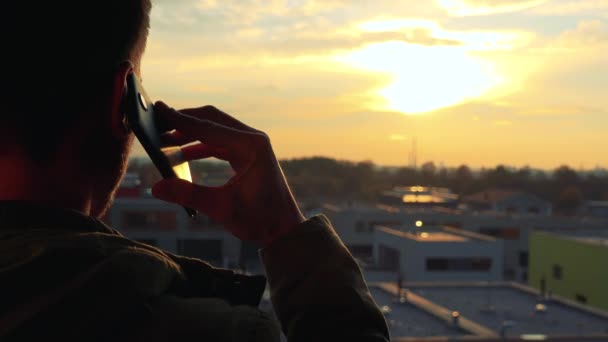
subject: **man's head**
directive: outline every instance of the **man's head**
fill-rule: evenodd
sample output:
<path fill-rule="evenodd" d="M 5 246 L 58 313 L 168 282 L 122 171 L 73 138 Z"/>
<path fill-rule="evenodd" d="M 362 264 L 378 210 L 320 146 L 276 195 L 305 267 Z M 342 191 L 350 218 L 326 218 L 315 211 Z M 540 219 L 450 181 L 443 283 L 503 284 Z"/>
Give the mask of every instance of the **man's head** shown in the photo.
<path fill-rule="evenodd" d="M 139 75 L 139 66 L 148 36 L 150 0 L 105 0 L 101 1 L 59 0 L 55 1 L 11 1 L 3 5 L 0 14 L 0 39 L 2 50 L 0 78 L 3 82 L 3 90 L 0 94 L 2 106 L 0 110 L 0 157 L 19 151 L 30 164 L 43 171 L 54 167 L 68 158 L 75 163 L 69 166 L 80 168 L 79 177 L 65 180 L 65 187 L 74 186 L 74 191 L 90 191 L 94 194 L 91 205 L 91 213 L 97 215 L 102 213 L 124 172 L 132 136 L 122 125 L 122 111 L 121 107 L 125 77 L 132 69 Z M 79 189 L 85 183 L 93 184 L 93 189 Z"/>

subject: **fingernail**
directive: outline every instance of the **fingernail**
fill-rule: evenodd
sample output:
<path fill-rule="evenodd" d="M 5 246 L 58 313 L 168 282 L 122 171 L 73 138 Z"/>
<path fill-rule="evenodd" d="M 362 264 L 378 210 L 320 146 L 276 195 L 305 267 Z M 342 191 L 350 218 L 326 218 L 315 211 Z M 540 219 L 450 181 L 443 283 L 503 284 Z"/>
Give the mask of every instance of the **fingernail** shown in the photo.
<path fill-rule="evenodd" d="M 166 104 L 162 101 L 157 101 L 155 105 L 164 109 L 168 109 L 169 108 L 167 104 Z"/>
<path fill-rule="evenodd" d="M 169 113 L 173 113 L 177 112 L 174 108 L 170 107 L 165 103 L 161 101 L 157 101 L 155 105 L 158 110 L 165 111 Z"/>

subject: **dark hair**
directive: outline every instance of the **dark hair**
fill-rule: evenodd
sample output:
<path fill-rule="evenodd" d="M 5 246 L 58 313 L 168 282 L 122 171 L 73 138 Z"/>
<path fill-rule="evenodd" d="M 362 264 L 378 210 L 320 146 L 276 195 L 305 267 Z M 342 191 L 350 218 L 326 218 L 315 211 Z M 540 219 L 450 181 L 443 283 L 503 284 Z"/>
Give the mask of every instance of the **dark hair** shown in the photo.
<path fill-rule="evenodd" d="M 114 73 L 121 62 L 127 60 L 138 60 L 144 50 L 149 27 L 150 0 L 110 0 L 94 1 L 80 0 L 32 1 L 10 0 L 3 4 L 0 13 L 0 42 L 2 50 L 0 79 L 3 85 L 0 97 L 2 106 L 0 110 L 0 134 L 12 136 L 25 146 L 36 160 L 51 159 L 60 139 L 85 110 L 105 96 L 111 88 Z"/>

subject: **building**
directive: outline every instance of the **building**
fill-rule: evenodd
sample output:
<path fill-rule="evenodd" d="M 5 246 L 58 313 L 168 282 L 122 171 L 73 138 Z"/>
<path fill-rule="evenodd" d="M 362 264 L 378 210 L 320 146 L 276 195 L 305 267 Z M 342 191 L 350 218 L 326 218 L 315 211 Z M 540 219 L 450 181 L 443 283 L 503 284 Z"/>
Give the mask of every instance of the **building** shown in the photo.
<path fill-rule="evenodd" d="M 373 227 L 377 225 L 393 228 L 398 228 L 402 226 L 415 226 L 416 221 L 422 221 L 425 226 L 448 226 L 494 237 L 503 241 L 503 279 L 528 283 L 528 263 L 529 233 L 536 229 L 551 231 L 556 230 L 570 229 L 574 227 L 593 229 L 608 226 L 608 219 L 596 218 L 592 220 L 582 217 L 569 217 L 530 215 L 516 215 L 494 212 L 479 212 L 441 208 L 423 208 L 409 209 L 402 206 L 391 206 L 383 205 L 373 206 L 352 203 L 345 205 L 325 205 L 320 211 L 329 217 L 341 238 L 354 255 L 370 264 L 375 264 L 372 252 L 375 233 Z"/>
<path fill-rule="evenodd" d="M 140 178 L 137 173 L 126 173 L 121 181 L 119 188 L 117 190 L 116 197 L 129 197 L 134 198 L 142 196 L 142 186 Z"/>
<path fill-rule="evenodd" d="M 438 317 L 429 311 L 423 306 L 417 306 L 413 300 L 395 303 L 395 296 L 381 288 L 376 286 L 370 286 L 370 291 L 374 299 L 385 315 L 392 340 L 399 338 L 410 338 L 418 341 L 423 338 L 436 339 L 442 337 L 448 337 L 453 338 L 471 335 L 471 333 L 459 326 L 455 326 L 445 319 Z"/>
<path fill-rule="evenodd" d="M 529 284 L 546 293 L 556 294 L 581 303 L 608 310 L 608 230 L 577 230 L 572 229 L 551 232 L 541 231 L 532 232 L 530 238 L 530 271 Z"/>
<path fill-rule="evenodd" d="M 559 297 L 546 298 L 537 290 L 521 284 L 505 282 L 490 283 L 486 282 L 461 282 L 409 283 L 403 283 L 406 301 L 410 298 L 420 302 L 438 317 L 458 317 L 458 324 L 471 335 L 475 335 L 480 339 L 470 339 L 477 341 L 499 341 L 504 340 L 515 341 L 537 340 L 550 341 L 608 341 L 608 312 L 585 307 Z M 383 283 L 382 288 L 394 293 L 396 286 L 391 287 Z M 448 340 L 460 340 L 456 337 Z"/>
<path fill-rule="evenodd" d="M 496 281 L 501 280 L 503 275 L 503 254 L 502 241 L 492 237 L 458 229 L 443 227 L 422 227 L 419 222 L 417 227 L 406 229 L 397 229 L 380 226 L 375 227 L 374 255 L 378 268 L 399 272 L 402 277 L 409 281 L 430 281 L 463 280 Z"/>
<path fill-rule="evenodd" d="M 380 225 L 390 227 L 397 227 L 407 223 L 415 224 L 404 220 L 408 219 L 398 209 L 392 210 L 388 208 L 377 207 L 352 203 L 343 206 L 331 205 L 324 205 L 321 212 L 327 216 L 331 221 L 336 231 L 344 243 L 355 257 L 366 263 L 374 263 L 373 257 L 374 227 Z"/>
<path fill-rule="evenodd" d="M 182 207 L 149 197 L 132 198 L 128 197 L 120 197 L 115 200 L 105 219 L 109 224 L 130 238 L 144 243 L 158 247 L 169 252 L 191 257 L 195 257 L 209 262 L 217 266 L 250 269 L 259 267 L 258 247 L 253 244 L 241 241 L 226 230 L 221 225 L 205 216 L 199 214 L 195 219 L 191 219 Z"/>
<path fill-rule="evenodd" d="M 370 284 L 370 291 L 375 300 L 385 314 L 393 342 L 408 342 L 467 341 L 471 342 L 528 341 L 583 342 L 587 341 L 608 342 L 608 312 L 600 310 L 591 309 L 561 298 L 543 298 L 537 290 L 521 284 L 506 282 L 404 282 L 400 288 L 394 283 L 380 282 Z"/>
<path fill-rule="evenodd" d="M 490 211 L 499 213 L 523 215 L 541 215 L 548 216 L 552 215 L 552 207 L 550 202 L 541 199 L 531 194 L 519 191 L 496 189 L 489 189 L 484 191 L 463 197 L 461 200 L 461 207 L 474 211 Z"/>
<path fill-rule="evenodd" d="M 608 201 L 588 201 L 583 205 L 583 209 L 581 214 L 590 216 L 595 217 L 608 218 Z"/>

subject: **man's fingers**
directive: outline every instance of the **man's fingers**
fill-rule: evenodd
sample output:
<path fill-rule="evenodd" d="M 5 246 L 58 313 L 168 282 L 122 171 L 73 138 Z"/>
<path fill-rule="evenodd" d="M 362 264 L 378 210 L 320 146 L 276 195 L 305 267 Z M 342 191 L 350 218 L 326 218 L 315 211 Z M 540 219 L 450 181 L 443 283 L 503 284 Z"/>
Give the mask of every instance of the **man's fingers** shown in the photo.
<path fill-rule="evenodd" d="M 199 119 L 195 117 L 183 114 L 173 109 L 167 108 L 163 108 L 159 105 L 159 112 L 168 127 L 175 129 L 187 136 L 211 145 L 226 147 L 238 147 L 242 148 L 248 144 L 256 133 L 252 133 L 231 128 L 209 120 L 203 119 Z"/>
<path fill-rule="evenodd" d="M 229 159 L 229 154 L 227 150 L 220 148 L 201 143 L 189 145 L 181 148 L 183 160 L 188 161 L 208 158 L 212 157 L 228 161 Z"/>
<path fill-rule="evenodd" d="M 220 188 L 215 188 L 202 186 L 177 178 L 172 178 L 168 179 L 164 179 L 156 183 L 152 189 L 152 193 L 155 197 L 165 201 L 196 209 L 217 220 L 221 221 L 225 219 L 226 212 L 222 207 L 222 202 L 220 199 L 224 196 Z"/>
<path fill-rule="evenodd" d="M 191 116 L 204 120 L 208 120 L 219 124 L 239 130 L 250 132 L 257 132 L 256 130 L 248 126 L 235 118 L 213 106 L 208 105 L 198 108 L 194 108 L 180 109 L 179 112 Z M 162 109 L 169 108 L 164 102 L 158 101 L 155 105 L 162 110 Z"/>
<path fill-rule="evenodd" d="M 187 136 L 180 132 L 175 130 L 164 133 L 160 136 L 163 146 L 182 146 L 193 142 L 198 141 L 197 139 Z"/>

